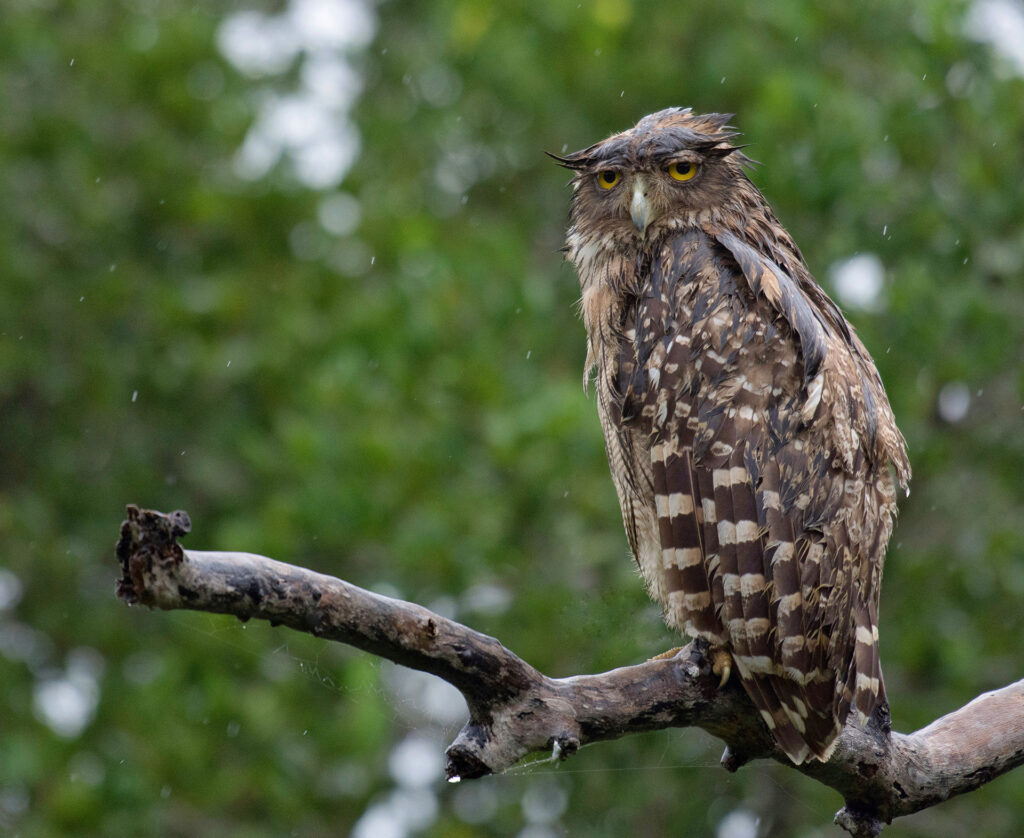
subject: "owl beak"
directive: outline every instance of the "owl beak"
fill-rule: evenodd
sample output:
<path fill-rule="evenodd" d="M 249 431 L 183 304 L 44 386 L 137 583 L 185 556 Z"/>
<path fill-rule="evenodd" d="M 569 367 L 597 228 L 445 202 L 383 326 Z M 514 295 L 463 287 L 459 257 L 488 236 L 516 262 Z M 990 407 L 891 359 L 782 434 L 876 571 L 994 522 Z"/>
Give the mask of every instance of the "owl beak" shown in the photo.
<path fill-rule="evenodd" d="M 646 184 L 642 177 L 637 177 L 634 186 L 630 210 L 632 220 L 637 229 L 643 234 L 652 219 L 652 209 L 646 194 Z"/>

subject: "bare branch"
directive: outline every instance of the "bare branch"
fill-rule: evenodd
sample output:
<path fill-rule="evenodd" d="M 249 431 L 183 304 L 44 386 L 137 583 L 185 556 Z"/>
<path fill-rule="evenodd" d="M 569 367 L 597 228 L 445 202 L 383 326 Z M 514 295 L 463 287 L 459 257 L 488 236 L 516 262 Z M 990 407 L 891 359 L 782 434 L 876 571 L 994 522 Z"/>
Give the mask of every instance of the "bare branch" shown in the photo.
<path fill-rule="evenodd" d="M 874 836 L 895 817 L 910 814 L 976 788 L 1024 763 L 1024 680 L 984 695 L 914 734 L 890 733 L 887 706 L 879 709 L 864 729 L 847 724 L 831 760 L 794 766 L 776 746 L 746 696 L 734 681 L 720 690 L 703 642 L 692 642 L 671 659 L 658 659 L 600 674 L 554 679 L 541 673 L 492 638 L 416 605 L 369 592 L 336 578 L 253 554 L 182 550 L 175 540 L 191 529 L 185 512 L 165 514 L 129 506 L 117 550 L 123 573 L 116 592 L 124 601 L 165 609 L 188 609 L 261 619 L 359 648 L 403 665 L 437 675 L 459 688 L 467 702 L 471 717 L 447 750 L 447 777 L 469 779 L 506 770 L 531 751 L 544 750 L 563 760 L 584 744 L 667 727 L 699 726 L 728 743 L 722 764 L 734 771 L 753 758 L 773 758 L 841 792 L 846 802 L 835 821 L 854 836 Z"/>

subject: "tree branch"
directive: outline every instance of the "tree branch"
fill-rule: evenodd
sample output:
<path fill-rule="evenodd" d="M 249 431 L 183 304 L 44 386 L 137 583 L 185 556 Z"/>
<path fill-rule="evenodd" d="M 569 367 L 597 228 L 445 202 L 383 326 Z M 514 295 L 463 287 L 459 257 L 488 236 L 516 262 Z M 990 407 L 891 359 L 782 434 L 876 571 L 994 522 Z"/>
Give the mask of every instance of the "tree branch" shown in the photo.
<path fill-rule="evenodd" d="M 167 514 L 129 506 L 116 551 L 123 571 L 116 593 L 127 602 L 165 609 L 187 609 L 234 615 L 244 621 L 253 617 L 351 645 L 406 666 L 434 674 L 459 688 L 466 700 L 471 717 L 446 751 L 448 779 L 470 779 L 506 770 L 531 751 L 544 750 L 563 760 L 584 744 L 667 727 L 699 726 L 727 743 L 723 765 L 733 772 L 750 759 L 773 758 L 841 792 L 846 803 L 835 821 L 854 836 L 876 836 L 887 822 L 975 789 L 1024 762 L 1024 680 L 983 695 L 913 734 L 890 733 L 887 707 L 880 707 L 864 729 L 848 723 L 829 762 L 794 766 L 776 746 L 736 679 L 720 690 L 703 642 L 693 641 L 670 659 L 653 660 L 600 674 L 554 679 L 541 673 L 492 638 L 416 605 L 369 592 L 332 577 L 253 554 L 182 550 L 176 540 L 191 530 L 186 512 Z"/>

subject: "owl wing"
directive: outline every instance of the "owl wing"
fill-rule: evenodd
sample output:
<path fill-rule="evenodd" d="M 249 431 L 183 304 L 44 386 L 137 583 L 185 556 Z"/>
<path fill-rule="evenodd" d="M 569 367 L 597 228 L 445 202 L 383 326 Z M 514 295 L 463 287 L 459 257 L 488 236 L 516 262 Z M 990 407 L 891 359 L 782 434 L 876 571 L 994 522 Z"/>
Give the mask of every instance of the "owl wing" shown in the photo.
<path fill-rule="evenodd" d="M 881 687 L 876 645 L 877 585 L 858 584 L 855 535 L 843 529 L 848 472 L 836 466 L 827 441 L 831 418 L 821 405 L 826 367 L 837 343 L 848 339 L 831 320 L 832 312 L 819 310 L 782 270 L 736 238 L 717 241 L 698 231 L 672 237 L 649 269 L 650 281 L 635 307 L 634 363 L 624 366 L 622 418 L 649 431 L 651 470 L 669 620 L 688 632 L 731 649 L 742 684 L 782 748 L 798 764 L 811 755 L 826 760 L 859 688 L 858 708 L 870 713 Z"/>
<path fill-rule="evenodd" d="M 732 234 L 720 233 L 716 237 L 735 260 L 753 290 L 790 326 L 804 367 L 803 388 L 795 404 L 799 418 L 793 442 L 774 459 L 773 468 L 781 469 L 779 484 L 788 490 L 781 498 L 784 506 L 791 502 L 801 514 L 805 532 L 820 534 L 802 560 L 805 573 L 809 562 L 821 562 L 821 581 L 815 603 L 820 620 L 814 624 L 827 640 L 827 656 L 820 657 L 835 674 L 834 716 L 837 736 L 852 706 L 863 725 L 877 703 L 885 699 L 878 647 L 878 604 L 885 553 L 897 510 L 892 468 L 901 486 L 906 489 L 911 472 L 904 439 L 897 426 L 874 361 L 839 309 L 804 270 L 806 281 L 799 283 L 771 260 Z"/>

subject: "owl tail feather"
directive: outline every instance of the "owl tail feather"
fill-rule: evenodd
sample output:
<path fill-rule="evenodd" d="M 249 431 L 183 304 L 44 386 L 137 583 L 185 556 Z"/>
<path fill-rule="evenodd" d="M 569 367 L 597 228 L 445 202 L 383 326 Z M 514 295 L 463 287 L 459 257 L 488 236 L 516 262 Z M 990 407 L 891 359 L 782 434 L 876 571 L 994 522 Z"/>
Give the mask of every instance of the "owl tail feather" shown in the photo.
<path fill-rule="evenodd" d="M 810 682 L 804 686 L 783 676 L 748 673 L 741 660 L 737 660 L 743 686 L 761 716 L 773 738 L 794 764 L 799 765 L 809 760 L 828 761 L 834 750 L 845 719 L 839 719 L 833 714 L 832 697 L 834 687 L 831 682 Z M 824 712 L 813 708 L 827 708 Z"/>

